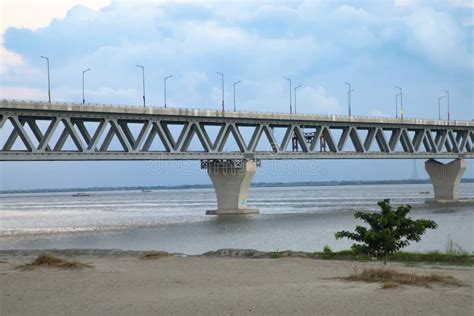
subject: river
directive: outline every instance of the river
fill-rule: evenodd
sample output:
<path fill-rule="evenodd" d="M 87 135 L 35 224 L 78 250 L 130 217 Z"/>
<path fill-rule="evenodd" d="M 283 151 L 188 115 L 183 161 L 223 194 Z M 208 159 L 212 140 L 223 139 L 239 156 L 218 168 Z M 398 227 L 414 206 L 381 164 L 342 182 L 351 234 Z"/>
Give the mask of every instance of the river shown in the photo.
<path fill-rule="evenodd" d="M 217 217 L 204 214 L 206 210 L 216 209 L 213 189 L 159 190 L 151 192 L 132 191 L 92 192 L 90 196 L 74 197 L 69 193 L 9 194 L 0 195 L 0 249 L 98 248 L 108 248 L 130 250 L 161 250 L 191 254 L 196 254 L 220 248 L 251 248 L 268 251 L 289 249 L 307 251 L 321 250 L 326 244 L 334 250 L 349 248 L 352 243 L 347 240 L 335 240 L 334 233 L 340 230 L 353 230 L 358 221 L 353 218 L 354 211 L 361 210 L 377 211 L 377 201 L 384 198 L 390 198 L 393 205 L 404 203 L 413 205 L 412 218 L 426 218 L 434 220 L 440 225 L 437 229 L 426 233 L 420 242 L 412 244 L 408 249 L 415 251 L 445 250 L 449 238 L 466 251 L 474 252 L 474 203 L 465 203 L 445 205 L 424 203 L 425 199 L 433 196 L 431 184 L 413 185 L 371 185 L 288 187 L 265 187 L 251 188 L 249 195 L 249 207 L 261 209 L 259 215 Z M 462 183 L 461 194 L 463 198 L 474 199 L 474 183 Z"/>

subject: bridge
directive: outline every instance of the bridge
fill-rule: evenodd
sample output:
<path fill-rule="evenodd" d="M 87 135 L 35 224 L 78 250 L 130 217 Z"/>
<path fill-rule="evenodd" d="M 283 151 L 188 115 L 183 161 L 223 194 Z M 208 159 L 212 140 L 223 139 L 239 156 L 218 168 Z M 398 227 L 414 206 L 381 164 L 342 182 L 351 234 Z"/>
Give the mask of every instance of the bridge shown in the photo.
<path fill-rule="evenodd" d="M 460 179 L 466 167 L 465 160 L 474 158 L 474 121 L 373 117 L 247 112 L 223 112 L 217 110 L 148 108 L 111 105 L 83 105 L 68 103 L 44 103 L 40 102 L 3 100 L 0 107 L 0 127 L 2 138 L 0 161 L 115 160 L 200 160 L 202 168 L 206 168 L 215 187 L 218 203 L 216 214 L 252 213 L 258 211 L 247 207 L 247 192 L 260 160 L 295 159 L 426 159 L 425 167 L 432 180 L 436 201 L 458 201 Z M 450 164 L 442 164 L 434 159 L 454 159 Z"/>

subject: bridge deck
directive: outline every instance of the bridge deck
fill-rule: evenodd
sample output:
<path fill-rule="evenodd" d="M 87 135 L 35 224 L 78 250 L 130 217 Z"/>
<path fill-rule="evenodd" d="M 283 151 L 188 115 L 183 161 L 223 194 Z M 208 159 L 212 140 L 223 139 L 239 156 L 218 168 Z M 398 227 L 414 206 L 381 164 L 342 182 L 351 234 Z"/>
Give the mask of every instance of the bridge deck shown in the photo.
<path fill-rule="evenodd" d="M 305 114 L 296 114 L 265 112 L 251 112 L 241 111 L 235 112 L 229 111 L 223 112 L 219 110 L 201 109 L 175 108 L 148 107 L 102 104 L 86 104 L 84 105 L 75 103 L 55 102 L 51 103 L 35 101 L 21 101 L 3 100 L 1 105 L 0 110 L 8 110 L 25 111 L 30 110 L 52 112 L 78 112 L 75 114 L 86 113 L 139 116 L 147 116 L 151 115 L 199 118 L 216 118 L 246 120 L 294 121 L 357 123 L 367 123 L 384 124 L 407 125 L 440 126 L 451 126 L 474 127 L 474 120 L 449 120 L 406 118 L 381 117 L 359 116 L 335 115 Z"/>

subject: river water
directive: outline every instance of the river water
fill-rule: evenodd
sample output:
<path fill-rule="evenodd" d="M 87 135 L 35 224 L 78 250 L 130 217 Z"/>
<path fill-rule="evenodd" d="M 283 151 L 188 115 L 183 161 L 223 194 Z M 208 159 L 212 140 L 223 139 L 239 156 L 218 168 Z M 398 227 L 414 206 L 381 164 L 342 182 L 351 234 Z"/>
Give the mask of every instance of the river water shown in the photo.
<path fill-rule="evenodd" d="M 450 205 L 426 204 L 424 199 L 433 197 L 431 185 L 355 185 L 351 186 L 251 188 L 249 196 L 249 207 L 261 209 L 259 215 L 217 217 L 204 215 L 205 211 L 216 208 L 214 191 L 210 189 L 160 190 L 149 192 L 126 191 L 122 192 L 93 192 L 91 196 L 73 197 L 71 193 L 21 194 L 0 195 L 0 249 L 107 248 L 130 250 L 161 250 L 194 254 L 221 248 L 251 248 L 268 251 L 292 249 L 307 251 L 321 250 L 326 244 L 335 250 L 349 248 L 352 243 L 347 240 L 335 240 L 334 233 L 340 230 L 352 230 L 358 221 L 353 218 L 354 210 L 377 210 L 376 201 L 388 197 L 395 206 L 404 202 L 413 206 L 412 218 L 427 218 L 435 220 L 439 225 L 438 229 L 426 233 L 420 242 L 412 245 L 407 249 L 416 251 L 445 250 L 449 238 L 466 251 L 474 251 L 474 203 Z M 474 184 L 463 183 L 461 187 L 462 198 L 474 199 Z"/>

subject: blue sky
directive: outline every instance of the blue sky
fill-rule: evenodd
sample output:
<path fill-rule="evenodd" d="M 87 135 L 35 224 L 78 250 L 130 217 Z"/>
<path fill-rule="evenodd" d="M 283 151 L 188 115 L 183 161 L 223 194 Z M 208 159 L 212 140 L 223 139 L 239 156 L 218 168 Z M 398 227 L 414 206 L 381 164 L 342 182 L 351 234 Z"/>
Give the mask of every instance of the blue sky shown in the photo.
<path fill-rule="evenodd" d="M 471 1 L 388 1 L 344 1 L 232 2 L 226 1 L 190 3 L 161 1 L 149 2 L 113 2 L 94 7 L 87 2 L 65 8 L 64 14 L 33 27 L 4 22 L 1 52 L 0 87 L 3 98 L 45 100 L 47 96 L 45 63 L 39 56 L 50 56 L 52 100 L 81 102 L 81 70 L 92 68 L 86 76 L 86 100 L 95 103 L 141 104 L 141 75 L 136 63 L 146 67 L 147 102 L 151 106 L 163 106 L 163 76 L 174 75 L 168 82 L 168 105 L 175 107 L 218 108 L 220 104 L 220 80 L 215 71 L 225 72 L 226 84 L 225 89 L 227 106 L 232 104 L 232 82 L 239 80 L 237 103 L 239 110 L 288 112 L 288 86 L 283 77 L 292 77 L 294 84 L 303 84 L 298 93 L 298 112 L 344 114 L 347 110 L 345 80 L 353 84 L 353 115 L 393 116 L 395 112 L 395 86 L 403 86 L 406 117 L 437 118 L 437 100 L 444 89 L 450 90 L 451 118 L 473 120 L 473 5 Z M 108 185 L 157 185 L 210 182 L 199 169 L 199 162 L 164 162 L 159 164 L 146 162 L 45 162 L 39 163 L 1 163 L 1 189 L 49 187 Z M 362 161 L 264 162 L 254 181 L 276 181 L 411 178 L 413 161 Z M 42 10 L 28 10 L 27 5 L 22 8 L 23 15 L 40 16 L 47 15 L 48 6 L 59 6 L 53 2 L 47 2 Z M 424 178 L 423 161 L 418 161 L 417 166 L 419 177 Z M 474 177 L 474 164 L 469 162 L 466 177 Z M 9 15 L 8 0 L 2 7 L 2 15 Z"/>

